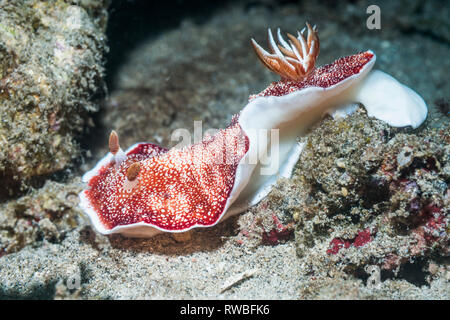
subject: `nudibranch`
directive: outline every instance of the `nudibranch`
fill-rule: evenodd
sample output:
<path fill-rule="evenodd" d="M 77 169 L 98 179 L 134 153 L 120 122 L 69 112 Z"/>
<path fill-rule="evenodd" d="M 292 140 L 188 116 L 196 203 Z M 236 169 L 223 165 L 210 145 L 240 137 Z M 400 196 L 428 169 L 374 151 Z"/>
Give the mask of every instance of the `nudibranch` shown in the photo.
<path fill-rule="evenodd" d="M 337 110 L 344 114 L 350 113 L 355 103 L 360 103 L 366 108 L 368 115 L 384 121 L 393 126 L 411 126 L 416 129 L 427 117 L 427 106 L 418 94 L 382 71 L 371 71 L 376 59 L 375 54 L 371 50 L 338 59 L 332 63 L 318 68 L 314 67 L 319 51 L 318 29 L 307 24 L 308 35 L 304 36 L 305 29 L 296 36 L 289 34 L 287 42 L 277 29 L 278 46 L 269 28 L 268 35 L 270 52 L 266 51 L 252 38 L 252 44 L 260 60 L 267 68 L 281 76 L 281 80 L 273 83 L 260 93 L 249 97 L 249 101 L 239 114 L 234 116 L 229 126 L 197 143 L 180 148 L 167 149 L 151 143 L 137 143 L 124 151 L 120 148 L 118 134 L 112 131 L 109 141 L 110 152 L 90 171 L 81 178 L 88 186 L 80 194 L 80 206 L 89 217 L 96 230 L 103 234 L 121 233 L 133 237 L 149 237 L 161 232 L 182 232 L 198 227 L 210 227 L 230 216 L 242 212 L 265 197 L 279 177 L 289 177 L 302 151 L 303 144 L 298 143 L 298 137 L 305 135 L 308 129 L 326 114 L 333 114 Z"/>

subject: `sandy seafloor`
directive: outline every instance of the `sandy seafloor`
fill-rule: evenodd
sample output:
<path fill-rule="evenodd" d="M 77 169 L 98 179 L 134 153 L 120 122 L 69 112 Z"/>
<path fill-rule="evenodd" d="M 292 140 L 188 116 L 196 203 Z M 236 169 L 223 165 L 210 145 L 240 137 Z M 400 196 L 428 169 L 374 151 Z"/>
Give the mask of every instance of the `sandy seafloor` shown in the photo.
<path fill-rule="evenodd" d="M 119 131 L 122 146 L 127 147 L 138 141 L 150 141 L 171 146 L 170 135 L 175 128 L 192 128 L 194 120 L 203 120 L 203 129 L 224 127 L 246 103 L 249 95 L 260 91 L 278 77 L 261 66 L 249 44 L 252 36 L 266 48 L 266 27 L 280 27 L 287 33 L 302 29 L 305 21 L 318 25 L 321 49 L 317 65 L 329 63 L 338 57 L 370 49 L 377 54 L 376 68 L 386 71 L 421 94 L 429 106 L 429 115 L 424 127 L 445 131 L 442 135 L 448 137 L 448 114 L 450 55 L 448 28 L 438 29 L 434 21 L 443 21 L 448 24 L 449 6 L 437 1 L 422 5 L 412 2 L 381 2 L 382 20 L 381 30 L 368 30 L 365 25 L 367 3 L 358 1 L 325 6 L 307 2 L 248 1 L 227 3 L 184 14 L 162 8 L 158 19 L 144 18 L 137 5 L 127 12 L 127 5 L 116 5 L 110 16 L 108 35 L 111 41 L 107 74 L 108 93 L 98 113 L 92 115 L 93 127 L 80 139 L 84 155 L 62 175 L 50 178 L 42 188 L 33 190 L 24 195 L 2 201 L 2 225 L 19 204 L 25 213 L 27 207 L 54 213 L 52 217 L 39 224 L 39 236 L 23 231 L 26 227 L 15 224 L 2 239 L 14 238 L 22 232 L 24 237 L 35 236 L 35 241 L 22 246 L 17 242 L 17 248 L 0 256 L 0 298 L 148 299 L 450 299 L 450 272 L 447 249 L 412 257 L 407 263 L 413 271 L 401 271 L 384 277 L 378 287 L 367 286 L 367 276 L 360 272 L 367 262 L 356 273 L 344 268 L 331 268 L 326 254 L 320 255 L 322 267 L 315 264 L 311 273 L 311 254 L 298 255 L 298 228 L 293 236 L 274 245 L 268 245 L 242 236 L 243 229 L 250 217 L 265 214 L 265 208 L 257 206 L 212 228 L 193 230 L 184 240 L 165 234 L 149 239 L 128 239 L 121 236 L 103 236 L 95 232 L 78 207 L 76 195 L 82 188 L 80 176 L 94 165 L 107 151 L 107 138 L 111 129 Z M 251 276 L 222 291 L 223 286 L 242 272 L 253 272 Z M 447 99 L 447 114 L 436 106 L 437 99 Z M 286 191 L 286 202 L 295 201 L 301 194 Z M 293 184 L 281 181 L 275 186 L 280 190 L 291 189 Z M 329 239 L 309 250 L 327 250 Z M 448 199 L 442 210 L 448 210 Z"/>

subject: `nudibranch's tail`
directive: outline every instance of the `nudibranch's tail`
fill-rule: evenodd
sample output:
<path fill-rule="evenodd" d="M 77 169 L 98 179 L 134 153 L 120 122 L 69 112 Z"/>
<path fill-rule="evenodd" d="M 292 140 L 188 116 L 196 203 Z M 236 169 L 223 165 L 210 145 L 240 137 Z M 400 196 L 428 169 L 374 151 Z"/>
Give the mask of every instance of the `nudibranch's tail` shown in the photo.
<path fill-rule="evenodd" d="M 270 28 L 268 30 L 268 37 L 271 54 L 265 50 L 252 38 L 252 45 L 257 55 L 263 64 L 271 71 L 280 75 L 283 80 L 299 81 L 305 78 L 314 69 L 315 63 L 320 51 L 320 45 L 316 26 L 311 27 L 309 23 L 306 23 L 308 31 L 307 40 L 303 35 L 305 28 L 300 32 L 297 32 L 297 38 L 291 34 L 287 34 L 289 39 L 287 43 L 282 36 L 279 27 L 277 31 L 277 36 L 281 45 L 276 44 Z"/>

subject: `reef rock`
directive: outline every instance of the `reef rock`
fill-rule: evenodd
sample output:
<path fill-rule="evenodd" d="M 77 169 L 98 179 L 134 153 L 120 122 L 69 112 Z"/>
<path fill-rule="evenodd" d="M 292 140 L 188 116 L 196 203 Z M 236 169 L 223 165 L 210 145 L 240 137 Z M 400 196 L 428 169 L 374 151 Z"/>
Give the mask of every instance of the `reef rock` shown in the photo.
<path fill-rule="evenodd" d="M 288 182 L 290 191 L 290 202 L 283 205 L 283 209 L 291 214 L 296 223 L 296 240 L 298 254 L 309 261 L 312 273 L 325 267 L 350 272 L 357 276 L 365 273 L 363 269 L 372 264 L 387 272 L 400 272 L 404 264 L 411 264 L 423 257 L 444 257 L 448 255 L 449 232 L 449 165 L 450 153 L 449 140 L 450 134 L 449 129 L 427 129 L 420 132 L 390 127 L 381 121 L 368 118 L 363 110 L 359 109 L 357 113 L 345 119 L 337 120 L 327 119 L 309 135 L 305 149 L 301 156 L 293 179 Z"/>
<path fill-rule="evenodd" d="M 108 0 L 84 1 L 74 6 L 71 1 L 48 1 L 22 0 L 20 1 L 0 1 L 0 140 L 2 144 L 0 151 L 0 179 L 3 185 L 0 191 L 0 197 L 8 197 L 45 176 L 67 167 L 73 159 L 79 155 L 79 147 L 76 141 L 76 135 L 80 133 L 88 118 L 88 113 L 99 109 L 95 98 L 101 96 L 103 91 L 104 54 L 107 49 L 105 34 Z"/>

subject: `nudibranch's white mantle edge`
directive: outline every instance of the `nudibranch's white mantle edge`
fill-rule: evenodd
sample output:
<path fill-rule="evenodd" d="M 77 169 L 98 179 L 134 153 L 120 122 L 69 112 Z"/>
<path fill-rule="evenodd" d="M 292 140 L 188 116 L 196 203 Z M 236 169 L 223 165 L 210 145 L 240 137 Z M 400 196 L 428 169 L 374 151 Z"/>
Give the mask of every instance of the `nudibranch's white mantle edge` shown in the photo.
<path fill-rule="evenodd" d="M 319 121 L 325 114 L 354 102 L 361 102 L 367 110 L 368 115 L 384 121 L 393 126 L 405 126 L 410 125 L 416 129 L 425 119 L 427 112 L 427 106 L 419 95 L 390 76 L 380 71 L 370 72 L 377 58 L 373 52 L 367 51 L 374 56 L 359 72 L 332 86 L 326 88 L 318 87 L 308 87 L 280 97 L 271 96 L 265 97 L 259 97 L 249 102 L 242 111 L 238 120 L 244 132 L 261 129 L 267 130 L 274 129 L 279 129 L 279 136 L 280 158 L 277 173 L 267 176 L 258 175 L 261 164 L 248 164 L 248 157 L 253 148 L 268 148 L 268 145 L 260 145 L 249 136 L 249 149 L 238 165 L 233 186 L 224 208 L 218 219 L 211 225 L 201 225 L 197 224 L 182 230 L 166 230 L 153 225 L 142 222 L 106 229 L 89 203 L 83 190 L 80 194 L 81 206 L 87 214 L 95 228 L 102 234 L 120 233 L 132 237 L 150 237 L 162 232 L 185 232 L 194 228 L 210 227 L 235 214 L 245 211 L 248 207 L 256 204 L 268 194 L 279 177 L 290 177 L 294 167 L 299 158 L 304 145 L 297 142 L 298 137 L 304 135 L 311 126 Z M 96 175 L 101 167 L 113 160 L 110 152 L 90 171 L 83 176 L 83 182 L 87 182 Z M 139 144 L 135 144 L 126 151 L 127 153 Z M 401 99 L 393 98 L 399 95 Z"/>
<path fill-rule="evenodd" d="M 305 134 L 309 128 L 326 114 L 343 108 L 347 116 L 356 110 L 354 104 L 359 102 L 364 106 L 369 116 L 385 122 L 394 127 L 400 127 L 411 126 L 415 129 L 423 123 L 427 115 L 427 106 L 423 99 L 415 92 L 386 73 L 378 70 L 371 71 L 376 60 L 376 55 L 369 50 L 373 57 L 358 73 L 328 88 L 310 87 L 279 97 L 272 96 L 266 97 L 259 97 L 250 102 L 243 110 L 239 118 L 239 122 L 244 131 L 255 129 L 280 129 L 280 166 L 276 175 L 268 176 L 262 176 L 253 171 L 260 169 L 260 165 L 253 166 L 245 164 L 246 158 L 243 158 L 236 174 L 236 182 L 229 199 L 230 207 L 225 209 L 223 219 L 239 213 L 256 204 L 268 195 L 274 185 L 280 177 L 290 178 L 304 146 L 296 141 L 298 137 Z M 283 124 L 295 122 L 294 128 L 283 130 Z M 250 135 L 250 147 L 267 148 L 251 141 Z M 250 148 L 246 155 L 251 154 Z M 288 133 L 283 137 L 282 132 Z"/>
<path fill-rule="evenodd" d="M 328 112 L 353 100 L 355 89 L 371 70 L 376 60 L 376 56 L 373 52 L 367 51 L 373 55 L 372 59 L 357 73 L 332 86 L 326 88 L 318 87 L 308 87 L 280 97 L 275 96 L 259 97 L 248 103 L 241 113 L 238 121 L 244 132 L 263 129 L 279 129 L 279 169 L 274 175 L 264 176 L 257 173 L 261 168 L 261 164 L 253 165 L 243 164 L 238 167 L 235 184 L 229 199 L 230 204 L 236 203 L 225 213 L 224 218 L 237 214 L 262 200 L 269 192 L 280 176 L 289 178 L 304 146 L 296 141 L 298 137 L 305 134 L 310 127 L 321 119 Z M 245 163 L 249 154 L 256 151 L 251 148 L 268 149 L 268 145 L 258 145 L 249 135 L 249 150 L 241 163 Z"/>

